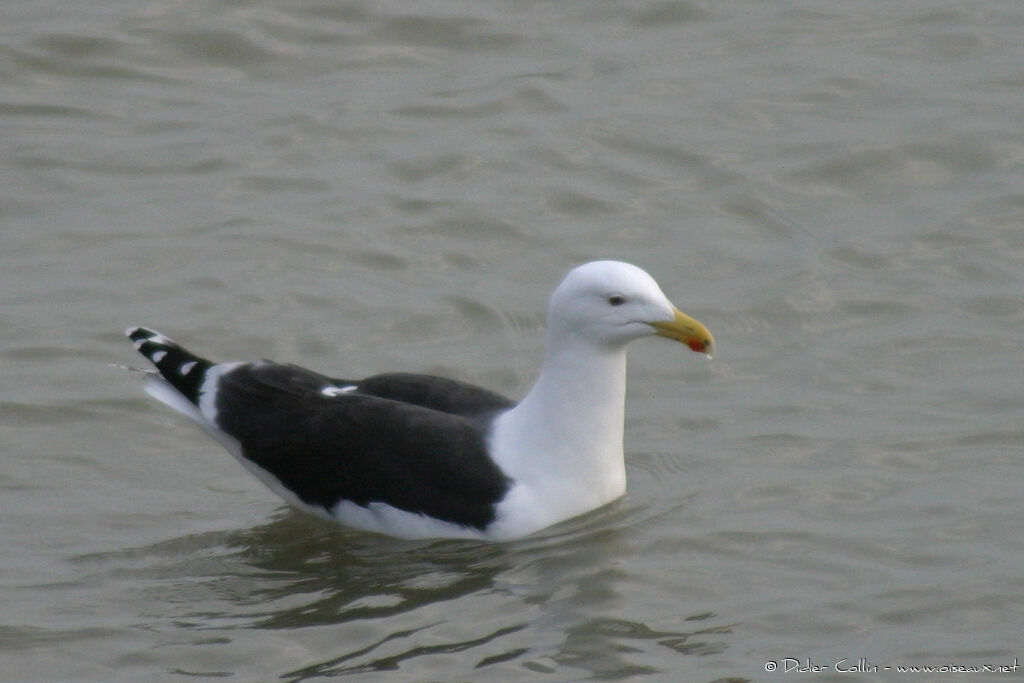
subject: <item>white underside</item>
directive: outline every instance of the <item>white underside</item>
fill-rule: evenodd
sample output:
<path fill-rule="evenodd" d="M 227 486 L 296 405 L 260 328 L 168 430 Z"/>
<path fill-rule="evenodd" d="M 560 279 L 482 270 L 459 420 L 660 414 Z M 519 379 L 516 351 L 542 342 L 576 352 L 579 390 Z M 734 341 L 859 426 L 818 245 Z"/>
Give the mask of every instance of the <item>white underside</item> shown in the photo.
<path fill-rule="evenodd" d="M 332 509 L 329 518 L 346 526 L 367 531 L 375 532 L 406 539 L 449 538 L 481 539 L 498 540 L 490 533 L 440 520 L 421 514 L 404 511 L 382 502 L 371 502 L 366 507 L 344 500 Z"/>

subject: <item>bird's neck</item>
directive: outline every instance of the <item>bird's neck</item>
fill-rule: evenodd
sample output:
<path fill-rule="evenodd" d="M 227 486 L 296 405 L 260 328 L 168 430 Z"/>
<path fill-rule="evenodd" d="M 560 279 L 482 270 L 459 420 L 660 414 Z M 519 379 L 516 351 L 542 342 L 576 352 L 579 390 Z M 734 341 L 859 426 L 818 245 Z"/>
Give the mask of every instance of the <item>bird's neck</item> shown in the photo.
<path fill-rule="evenodd" d="M 625 492 L 625 470 L 623 454 L 623 435 L 626 365 L 625 347 L 601 348 L 582 340 L 551 339 L 539 379 L 519 405 L 500 418 L 496 430 L 496 440 L 502 444 L 501 465 L 512 478 L 548 499 L 545 504 L 552 505 L 552 498 L 564 497 L 566 507 L 580 506 L 580 512 L 614 500 Z M 572 516 L 572 509 L 567 509 L 564 516 Z"/>

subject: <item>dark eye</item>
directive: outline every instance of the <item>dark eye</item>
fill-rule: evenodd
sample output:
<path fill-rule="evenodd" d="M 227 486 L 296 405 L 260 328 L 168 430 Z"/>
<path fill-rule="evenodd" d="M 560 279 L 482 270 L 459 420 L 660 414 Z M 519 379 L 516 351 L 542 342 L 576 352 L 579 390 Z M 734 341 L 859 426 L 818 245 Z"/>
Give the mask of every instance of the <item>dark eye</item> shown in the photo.
<path fill-rule="evenodd" d="M 626 300 L 625 296 L 619 295 L 610 295 L 607 300 L 610 305 L 614 306 L 618 306 L 623 304 Z"/>

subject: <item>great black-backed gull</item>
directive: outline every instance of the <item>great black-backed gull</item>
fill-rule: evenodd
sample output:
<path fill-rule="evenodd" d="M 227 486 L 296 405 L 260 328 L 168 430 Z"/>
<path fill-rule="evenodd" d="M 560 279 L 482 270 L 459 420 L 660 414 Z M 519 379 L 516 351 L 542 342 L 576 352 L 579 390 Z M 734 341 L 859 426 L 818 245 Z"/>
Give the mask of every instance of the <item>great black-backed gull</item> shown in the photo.
<path fill-rule="evenodd" d="M 711 356 L 715 341 L 705 326 L 674 307 L 651 276 L 636 266 L 616 261 L 596 261 L 572 269 L 552 295 L 548 309 L 546 358 L 536 384 L 518 404 L 491 391 L 448 379 L 421 374 L 389 373 L 358 380 L 336 379 L 297 366 L 268 361 L 215 363 L 193 354 L 158 332 L 138 326 L 126 331 L 136 348 L 158 368 L 145 383 L 149 394 L 196 421 L 273 490 L 294 506 L 352 527 L 407 538 L 454 537 L 505 540 L 523 536 L 607 504 L 626 492 L 623 435 L 627 343 L 652 334 L 683 342 L 693 350 Z"/>

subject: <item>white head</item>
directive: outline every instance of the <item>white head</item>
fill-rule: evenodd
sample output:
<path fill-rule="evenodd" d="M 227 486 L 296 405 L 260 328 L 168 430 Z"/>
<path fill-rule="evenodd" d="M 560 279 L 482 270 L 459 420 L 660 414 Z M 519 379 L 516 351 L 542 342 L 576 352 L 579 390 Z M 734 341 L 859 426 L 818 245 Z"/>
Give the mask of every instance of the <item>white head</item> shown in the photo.
<path fill-rule="evenodd" d="M 713 336 L 702 324 L 675 308 L 652 277 L 642 269 L 628 263 L 613 261 L 596 261 L 581 265 L 570 271 L 552 295 L 548 313 L 549 334 L 553 337 L 569 335 L 586 340 L 598 347 L 618 348 L 639 337 L 658 335 L 686 343 L 691 349 L 710 355 L 714 347 Z"/>

